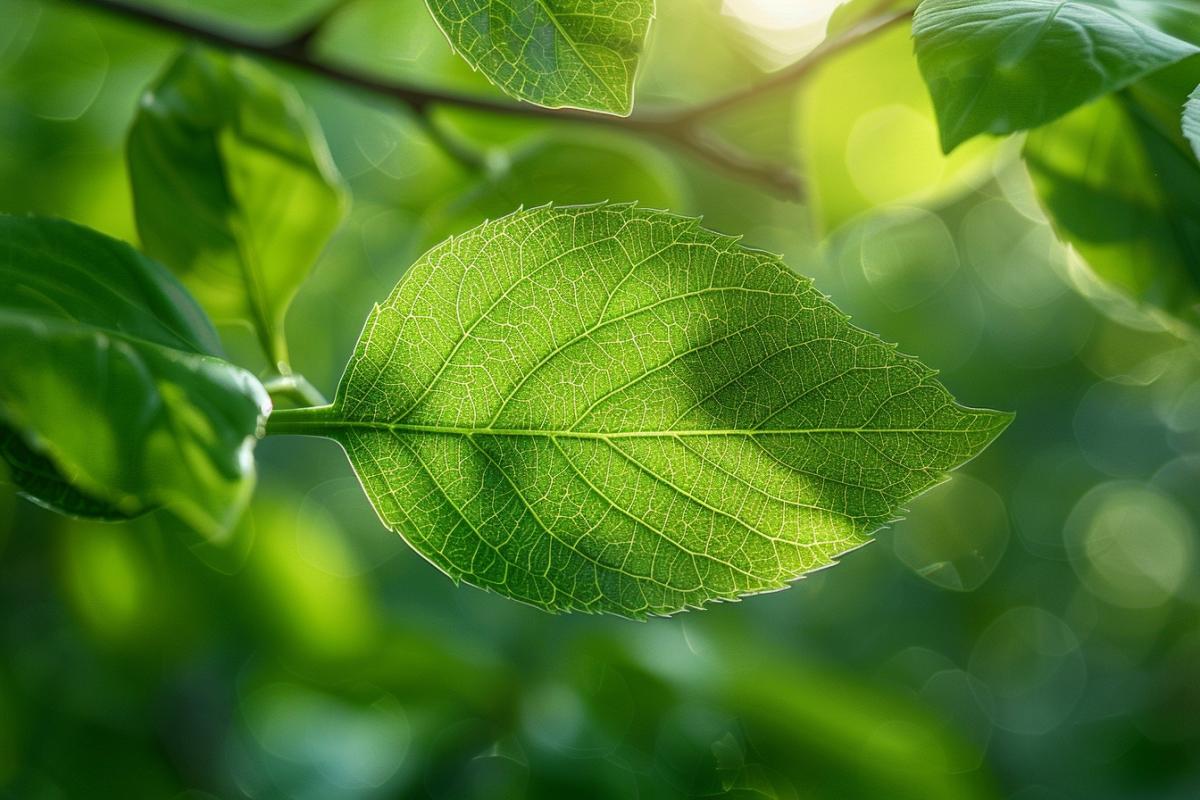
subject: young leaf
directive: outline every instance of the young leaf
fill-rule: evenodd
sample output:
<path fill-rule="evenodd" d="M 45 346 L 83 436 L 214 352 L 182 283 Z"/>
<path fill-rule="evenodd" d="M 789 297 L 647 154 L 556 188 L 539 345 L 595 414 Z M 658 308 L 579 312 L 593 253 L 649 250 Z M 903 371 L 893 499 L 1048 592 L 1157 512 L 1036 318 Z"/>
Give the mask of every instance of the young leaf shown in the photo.
<path fill-rule="evenodd" d="M 427 0 L 428 7 L 454 49 L 471 65 L 508 95 L 550 108 L 572 107 L 625 115 L 632 110 L 634 78 L 638 61 L 654 10 L 654 0 L 623 0 L 614 3 L 603 0 Z"/>
<path fill-rule="evenodd" d="M 0 216 L 0 283 L 7 288 L 0 302 L 0 423 L 0 455 L 11 465 L 15 483 L 31 499 L 68 514 L 106 519 L 125 518 L 164 506 L 204 534 L 219 535 L 237 518 L 254 482 L 252 447 L 270 402 L 256 378 L 212 355 L 217 341 L 202 312 L 170 274 L 126 245 L 68 222 Z"/>
<path fill-rule="evenodd" d="M 138 230 L 147 253 L 173 269 L 217 321 L 243 320 L 252 325 L 272 366 L 287 362 L 283 331 L 286 309 L 344 215 L 345 194 L 318 127 L 293 89 L 250 61 L 191 48 L 183 53 L 144 97 L 128 138 L 128 156 Z"/>
<path fill-rule="evenodd" d="M 1120 9 L 1085 0 L 925 0 L 919 5 L 912 25 L 918 59 L 937 111 L 943 147 L 947 152 L 979 133 L 1003 134 L 1038 127 L 1101 95 L 1121 89 L 1150 73 L 1198 52 L 1197 46 L 1168 35 Z"/>
<path fill-rule="evenodd" d="M 1025 159 L 1039 195 L 1059 235 L 1076 249 L 1097 276 L 1140 303 L 1161 309 L 1194 326 L 1200 325 L 1200 285 L 1195 268 L 1200 261 L 1200 163 L 1181 133 L 1177 116 L 1189 93 L 1200 79 L 1200 64 L 1190 61 L 1153 76 L 1120 93 L 1084 107 L 1030 135 L 1024 149 Z"/>
<path fill-rule="evenodd" d="M 381 519 L 448 575 L 546 609 L 609 612 L 638 618 L 777 588 L 863 544 L 908 501 L 982 450 L 1009 423 L 1010 415 L 959 407 L 925 366 L 860 329 L 773 255 L 740 247 L 736 239 L 705 230 L 693 219 L 621 205 L 524 210 L 445 242 L 421 258 L 369 320 L 330 407 L 276 413 L 270 431 L 328 435 L 342 443 Z"/>

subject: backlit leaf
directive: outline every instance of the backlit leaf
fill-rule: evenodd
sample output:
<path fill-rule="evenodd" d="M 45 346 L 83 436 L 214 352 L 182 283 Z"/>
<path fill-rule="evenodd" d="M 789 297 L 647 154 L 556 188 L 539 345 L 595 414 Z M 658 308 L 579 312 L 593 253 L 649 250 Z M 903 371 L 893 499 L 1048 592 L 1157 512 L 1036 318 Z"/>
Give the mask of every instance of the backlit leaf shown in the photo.
<path fill-rule="evenodd" d="M 454 49 L 506 94 L 550 108 L 573 107 L 626 115 L 632 110 L 635 70 L 655 8 L 652 0 L 426 0 L 430 10 Z"/>
<path fill-rule="evenodd" d="M 1010 415 L 958 406 L 928 368 L 859 328 L 775 256 L 741 247 L 736 239 L 704 230 L 692 219 L 621 205 L 524 210 L 452 239 L 426 253 L 370 317 L 331 407 L 277 412 L 270 430 L 331 436 L 342 443 L 381 518 L 448 575 L 547 609 L 610 612 L 638 618 L 777 588 L 869 541 L 871 532 L 897 516 L 902 505 L 982 450 L 1009 423 Z"/>
<path fill-rule="evenodd" d="M 1040 197 L 1060 237 L 1070 243 L 1099 278 L 1137 302 L 1164 311 L 1196 327 L 1200 322 L 1200 163 L 1179 129 L 1179 110 L 1200 78 L 1200 64 L 1190 61 L 1153 76 L 1120 93 L 1084 107 L 1029 135 L 1023 153 Z"/>
<path fill-rule="evenodd" d="M 63 221 L 0 217 L 0 340 L 0 454 L 11 466 L 14 483 L 33 500 L 68 514 L 106 519 L 125 518 L 164 506 L 201 532 L 217 536 L 236 520 L 254 483 L 252 446 L 270 402 L 256 378 L 214 356 L 216 336 L 188 293 L 164 270 L 122 243 Z"/>

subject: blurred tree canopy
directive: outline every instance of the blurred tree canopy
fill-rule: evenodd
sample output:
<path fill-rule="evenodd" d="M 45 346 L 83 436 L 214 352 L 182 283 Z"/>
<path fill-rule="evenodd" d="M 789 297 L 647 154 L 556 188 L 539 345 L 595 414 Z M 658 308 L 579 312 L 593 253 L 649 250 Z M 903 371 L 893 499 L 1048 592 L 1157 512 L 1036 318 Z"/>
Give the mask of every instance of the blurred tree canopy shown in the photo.
<path fill-rule="evenodd" d="M 1139 0 L 821 0 L 581 0 L 544 2 L 333 0 L 243 3 L 213 0 L 0 0 L 0 213 L 0 365 L 0 797 L 328 798 L 445 797 L 1191 798 L 1200 793 L 1200 530 L 1200 367 L 1196 347 L 1200 169 L 1196 146 L 1200 5 Z M 609 202 L 673 211 L 774 254 L 868 330 L 918 356 L 957 397 L 1017 412 L 1017 422 L 950 480 L 885 515 L 908 517 L 786 591 L 647 623 L 542 611 L 448 581 L 383 525 L 331 440 L 272 436 L 249 447 L 269 403 L 288 411 L 332 398 L 366 319 L 431 247 L 519 209 Z M 78 365 L 134 330 L 163 402 L 147 412 L 87 410 L 98 372 L 33 370 L 39 361 Z M 130 307 L 114 320 L 95 313 L 107 289 L 56 278 L 72 269 L 110 277 Z M 103 476 L 125 481 L 131 451 L 154 468 L 114 496 Z M 104 259 L 67 259 L 71 237 L 104 242 Z M 40 492 L 41 503 L 87 516 L 144 516 L 116 523 L 64 517 L 18 497 Z M 100 435 L 112 417 L 133 430 L 118 448 Z M 91 325 L 69 348 L 45 331 Z M 20 266 L 41 247 L 56 269 Z"/>

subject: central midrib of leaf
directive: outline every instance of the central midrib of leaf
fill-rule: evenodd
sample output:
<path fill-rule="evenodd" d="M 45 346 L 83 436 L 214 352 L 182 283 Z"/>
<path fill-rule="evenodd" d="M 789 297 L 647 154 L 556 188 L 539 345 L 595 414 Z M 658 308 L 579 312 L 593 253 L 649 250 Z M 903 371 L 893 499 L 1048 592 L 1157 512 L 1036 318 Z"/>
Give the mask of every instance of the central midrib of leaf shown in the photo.
<path fill-rule="evenodd" d="M 267 433 L 324 436 L 334 436 L 338 430 L 365 429 L 402 434 L 433 434 L 475 436 L 560 438 L 598 440 L 610 440 L 640 438 L 675 438 L 733 436 L 749 437 L 779 435 L 901 433 L 962 433 L 962 429 L 946 429 L 919 427 L 835 427 L 654 430 L 646 431 L 618 431 L 558 430 L 523 428 L 478 427 L 390 422 L 340 417 L 337 407 L 332 405 L 305 409 L 282 409 L 273 413 L 268 422 Z"/>

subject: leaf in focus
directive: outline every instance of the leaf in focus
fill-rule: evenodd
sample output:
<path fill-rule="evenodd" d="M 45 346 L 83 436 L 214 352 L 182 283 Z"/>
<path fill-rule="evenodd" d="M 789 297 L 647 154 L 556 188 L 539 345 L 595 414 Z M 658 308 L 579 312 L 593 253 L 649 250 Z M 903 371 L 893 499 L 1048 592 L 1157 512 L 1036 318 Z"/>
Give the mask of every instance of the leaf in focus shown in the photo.
<path fill-rule="evenodd" d="M 1200 323 L 1200 163 L 1179 129 L 1179 110 L 1200 79 L 1200 64 L 1190 61 L 1157 74 L 1116 95 L 1106 97 L 1030 134 L 1024 149 L 1025 159 L 1039 196 L 1060 237 L 1073 246 L 1097 277 L 1139 303 L 1162 310 L 1194 326 Z"/>
<path fill-rule="evenodd" d="M 999 148 L 997 141 L 979 139 L 947 156 L 941 150 L 932 104 L 921 77 L 906 27 L 897 25 L 832 58 L 807 80 L 797 110 L 797 142 L 809 188 L 811 208 L 818 230 L 828 234 L 863 213 L 891 204 L 932 204 L 952 198 L 986 177 Z M 849 23 L 836 15 L 832 23 L 841 26 Z"/>
<path fill-rule="evenodd" d="M 30 499 L 67 514 L 104 519 L 128 518 L 163 506 L 202 533 L 216 537 L 238 518 L 254 483 L 253 445 L 270 402 L 255 377 L 212 355 L 218 343 L 200 308 L 165 270 L 122 243 L 68 222 L 0 216 L 0 282 L 7 288 L 0 304 L 0 375 L 0 454 L 10 465 L 14 482 Z"/>
<path fill-rule="evenodd" d="M 281 431 L 328 435 L 341 442 L 381 519 L 448 575 L 545 609 L 607 612 L 640 618 L 772 590 L 870 541 L 869 533 L 896 517 L 902 505 L 982 450 L 1007 426 L 1011 415 L 956 405 L 933 371 L 857 327 L 775 255 L 743 248 L 737 239 L 705 230 L 693 219 L 621 204 L 524 210 L 457 236 L 423 256 L 369 318 L 331 407 L 280 413 Z"/>
<path fill-rule="evenodd" d="M 128 156 L 138 229 L 146 252 L 175 271 L 217 322 L 244 321 L 252 326 L 273 367 L 288 362 L 283 328 L 287 308 L 345 214 L 346 196 L 317 123 L 293 89 L 264 69 L 247 60 L 189 48 L 143 98 L 128 139 Z"/>
<path fill-rule="evenodd" d="M 600 0 L 427 0 L 428 7 L 454 49 L 470 64 L 509 96 L 551 108 L 571 107 L 625 115 L 632 111 L 635 72 L 654 11 L 654 0 L 622 0 L 614 3 Z"/>
<path fill-rule="evenodd" d="M 943 148 L 948 152 L 979 133 L 1005 134 L 1038 127 L 1104 94 L 1116 91 L 1155 71 L 1198 52 L 1197 46 L 1162 32 L 1132 14 L 1103 3 L 1078 0 L 925 0 L 918 7 L 912 26 L 918 60 L 936 107 Z"/>

